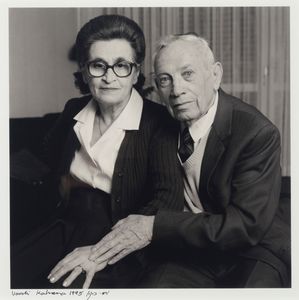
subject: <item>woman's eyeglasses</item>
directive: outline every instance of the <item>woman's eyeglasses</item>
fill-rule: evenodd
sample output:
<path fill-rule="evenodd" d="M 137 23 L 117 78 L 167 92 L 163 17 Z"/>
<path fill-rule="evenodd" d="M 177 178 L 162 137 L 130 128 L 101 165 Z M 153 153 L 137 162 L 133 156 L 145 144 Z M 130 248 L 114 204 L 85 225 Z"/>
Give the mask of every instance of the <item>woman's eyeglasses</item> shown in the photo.
<path fill-rule="evenodd" d="M 112 65 L 109 65 L 101 60 L 96 60 L 87 63 L 87 68 L 88 72 L 91 77 L 100 77 L 104 76 L 109 68 L 111 68 L 116 76 L 123 78 L 124 77 L 128 77 L 132 72 L 133 66 L 137 67 L 137 64 L 135 63 L 130 62 L 126 61 L 121 61 L 116 63 Z"/>

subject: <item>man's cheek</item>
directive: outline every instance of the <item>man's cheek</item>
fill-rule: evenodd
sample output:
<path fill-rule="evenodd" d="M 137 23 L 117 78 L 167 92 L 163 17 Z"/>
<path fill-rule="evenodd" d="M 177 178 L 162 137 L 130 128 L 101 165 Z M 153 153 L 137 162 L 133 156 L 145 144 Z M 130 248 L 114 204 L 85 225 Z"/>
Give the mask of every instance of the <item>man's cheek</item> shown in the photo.
<path fill-rule="evenodd" d="M 173 118 L 175 116 L 174 112 L 172 108 L 168 103 L 166 106 L 168 111 Z"/>

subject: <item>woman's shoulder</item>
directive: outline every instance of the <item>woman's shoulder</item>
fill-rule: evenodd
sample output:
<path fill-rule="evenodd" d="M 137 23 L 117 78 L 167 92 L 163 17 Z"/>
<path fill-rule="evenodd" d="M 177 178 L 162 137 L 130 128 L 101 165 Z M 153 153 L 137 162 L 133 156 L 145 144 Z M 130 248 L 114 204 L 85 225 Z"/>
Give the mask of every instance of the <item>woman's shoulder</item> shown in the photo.
<path fill-rule="evenodd" d="M 63 122 L 72 122 L 74 116 L 78 114 L 87 104 L 90 101 L 91 97 L 90 95 L 86 96 L 76 98 L 72 98 L 67 101 L 61 114 L 60 119 Z"/>
<path fill-rule="evenodd" d="M 87 104 L 91 99 L 91 95 L 88 95 L 86 96 L 74 98 L 69 99 L 66 103 L 64 108 L 64 112 L 73 113 L 78 113 L 83 107 L 87 105 Z"/>
<path fill-rule="evenodd" d="M 145 126 L 149 126 L 151 125 L 155 127 L 155 126 L 162 127 L 171 127 L 169 128 L 175 127 L 177 123 L 171 116 L 164 105 L 154 102 L 151 100 L 144 99 L 143 113 L 142 114 L 141 124 L 144 124 Z"/>
<path fill-rule="evenodd" d="M 163 105 L 153 100 L 148 100 L 150 99 L 143 98 L 145 108 L 149 110 L 159 110 L 161 111 L 166 110 L 166 107 Z"/>
<path fill-rule="evenodd" d="M 144 103 L 143 111 L 144 115 L 148 116 L 148 117 L 156 119 L 163 118 L 167 118 L 171 119 L 171 117 L 168 112 L 165 106 L 159 103 L 152 101 L 153 100 L 144 99 L 143 103 Z"/>

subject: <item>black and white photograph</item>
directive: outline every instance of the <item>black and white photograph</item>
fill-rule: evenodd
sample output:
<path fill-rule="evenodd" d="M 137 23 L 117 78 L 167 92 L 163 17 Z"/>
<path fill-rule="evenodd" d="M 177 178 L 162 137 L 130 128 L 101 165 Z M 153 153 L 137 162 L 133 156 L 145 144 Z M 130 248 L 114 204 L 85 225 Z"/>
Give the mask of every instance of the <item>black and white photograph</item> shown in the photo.
<path fill-rule="evenodd" d="M 6 146 L 2 155 L 1 188 L 3 192 L 3 254 L 5 266 L 1 274 L 3 299 L 40 297 L 70 299 L 127 299 L 131 297 L 176 299 L 223 298 L 263 298 L 278 292 L 279 300 L 294 297 L 296 289 L 294 224 L 296 217 L 293 188 L 296 184 L 293 149 L 296 134 L 293 101 L 296 84 L 291 66 L 296 67 L 292 60 L 296 44 L 292 19 L 295 9 L 291 1 L 265 1 L 260 5 L 250 1 L 233 5 L 230 1 L 205 1 L 157 3 L 86 1 L 75 1 L 62 4 L 38 1 L 8 1 L 1 6 L 2 22 L 7 24 L 3 54 L 8 59 L 3 68 L 5 89 L 1 135 Z"/>

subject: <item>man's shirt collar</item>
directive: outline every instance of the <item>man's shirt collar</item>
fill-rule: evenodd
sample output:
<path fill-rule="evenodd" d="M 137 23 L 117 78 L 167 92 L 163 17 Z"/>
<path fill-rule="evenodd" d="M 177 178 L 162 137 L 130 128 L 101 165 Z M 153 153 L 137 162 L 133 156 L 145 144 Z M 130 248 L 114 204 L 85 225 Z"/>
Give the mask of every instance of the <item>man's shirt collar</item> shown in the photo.
<path fill-rule="evenodd" d="M 189 127 L 190 134 L 192 138 L 195 143 L 199 141 L 200 139 L 206 135 L 212 125 L 214 121 L 217 109 L 219 96 L 218 95 L 218 90 L 215 95 L 213 104 L 209 109 L 207 113 Z"/>

